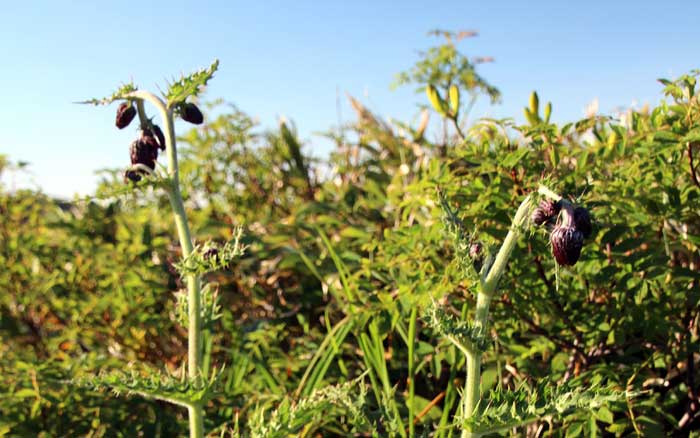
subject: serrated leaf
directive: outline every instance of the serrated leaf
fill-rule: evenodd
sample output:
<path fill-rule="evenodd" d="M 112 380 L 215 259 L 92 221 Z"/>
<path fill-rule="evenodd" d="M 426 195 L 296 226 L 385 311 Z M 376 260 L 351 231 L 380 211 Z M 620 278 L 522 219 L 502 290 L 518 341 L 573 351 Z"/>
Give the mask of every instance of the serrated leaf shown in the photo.
<path fill-rule="evenodd" d="M 127 96 L 138 89 L 132 82 L 123 85 L 110 96 L 99 99 L 95 98 L 83 101 L 75 102 L 81 104 L 104 105 L 110 104 L 115 101 L 127 99 Z"/>
<path fill-rule="evenodd" d="M 558 386 L 543 379 L 533 389 L 524 385 L 513 391 L 499 389 L 491 391 L 488 397 L 484 398 L 476 414 L 471 417 L 461 419 L 463 426 L 472 432 L 491 433 L 524 425 L 548 415 L 560 416 L 577 411 L 592 411 L 597 412 L 612 402 L 635 396 L 638 394 L 618 390 L 611 386 L 604 387 L 594 383 L 587 386 L 571 386 L 577 383 L 570 382 Z"/>
<path fill-rule="evenodd" d="M 185 101 L 189 97 L 196 96 L 202 92 L 207 83 L 213 76 L 217 70 L 219 65 L 219 60 L 215 59 L 212 64 L 208 67 L 195 72 L 187 76 L 184 76 L 169 85 L 165 97 L 170 107 Z"/>

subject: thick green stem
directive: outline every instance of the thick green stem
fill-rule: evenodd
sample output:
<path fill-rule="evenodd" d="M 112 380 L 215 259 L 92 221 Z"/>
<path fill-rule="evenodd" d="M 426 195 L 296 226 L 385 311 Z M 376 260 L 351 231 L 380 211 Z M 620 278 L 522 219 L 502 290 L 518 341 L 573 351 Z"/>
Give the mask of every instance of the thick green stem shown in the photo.
<path fill-rule="evenodd" d="M 529 194 L 521 203 L 512 222 L 510 229 L 506 237 L 482 286 L 480 293 L 491 296 L 495 293 L 497 286 L 499 280 L 506 268 L 509 257 L 517 242 L 517 240 L 522 233 L 522 229 L 527 221 L 530 209 L 531 199 Z M 482 315 L 483 320 L 480 322 L 485 323 L 485 320 L 488 313 L 488 307 L 489 300 L 486 304 L 486 315 Z M 477 323 L 481 321 L 477 319 Z"/>
<path fill-rule="evenodd" d="M 480 399 L 480 376 L 481 356 L 481 352 L 471 352 L 466 355 L 467 365 L 466 390 L 464 402 L 464 414 L 467 416 L 471 416 L 474 412 Z"/>
<path fill-rule="evenodd" d="M 197 404 L 197 405 L 188 407 L 189 418 L 190 432 L 190 438 L 201 438 L 204 436 L 203 417 L 203 410 L 201 405 Z"/>
<path fill-rule="evenodd" d="M 531 199 L 528 195 L 520 205 L 513 219 L 510 229 L 499 250 L 489 271 L 481 285 L 477 298 L 475 313 L 475 325 L 485 331 L 487 326 L 490 303 L 497 289 L 498 282 L 505 270 L 509 258 L 519 238 L 523 231 L 523 227 L 527 221 L 530 209 Z M 481 351 L 475 350 L 466 353 L 467 371 L 463 404 L 464 415 L 467 419 L 473 415 L 481 397 L 480 384 Z M 475 438 L 480 436 L 465 429 L 462 433 L 462 438 Z"/>
<path fill-rule="evenodd" d="M 131 94 L 132 97 L 148 101 L 154 105 L 160 113 L 164 126 L 168 164 L 169 183 L 167 189 L 168 196 L 173 212 L 183 257 L 187 257 L 193 250 L 193 244 L 182 197 L 179 185 L 179 174 L 173 116 L 173 111 L 158 97 L 148 92 L 139 90 Z M 202 363 L 202 334 L 200 292 L 200 279 L 195 275 L 188 275 L 186 278 L 188 291 L 188 358 L 187 363 L 188 377 L 193 380 L 199 376 Z M 203 410 L 200 404 L 189 406 L 190 438 L 200 438 L 204 437 L 203 428 Z"/>

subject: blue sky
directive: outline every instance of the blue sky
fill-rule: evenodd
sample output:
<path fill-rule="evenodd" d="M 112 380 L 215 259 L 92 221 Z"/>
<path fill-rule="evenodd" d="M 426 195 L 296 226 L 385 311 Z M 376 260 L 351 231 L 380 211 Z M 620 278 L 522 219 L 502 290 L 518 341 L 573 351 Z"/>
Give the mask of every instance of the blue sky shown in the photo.
<path fill-rule="evenodd" d="M 479 1 L 318 1 L 197 2 L 71 1 L 4 2 L 0 20 L 0 91 L 0 153 L 31 163 L 29 176 L 16 177 L 15 185 L 39 186 L 48 193 L 63 196 L 91 193 L 97 180 L 96 169 L 128 165 L 128 145 L 135 133 L 130 127 L 121 132 L 114 128 L 114 107 L 75 106 L 74 101 L 110 94 L 121 82 L 132 78 L 142 88 L 155 90 L 164 80 L 209 64 L 215 58 L 221 59 L 220 69 L 208 90 L 208 99 L 223 98 L 258 118 L 263 127 L 273 127 L 281 115 L 295 121 L 308 151 L 320 156 L 327 152 L 327 144 L 313 134 L 337 125 L 336 97 L 339 91 L 343 99 L 340 115 L 345 122 L 354 116 L 345 101 L 345 92 L 355 96 L 380 115 L 410 121 L 418 114 L 416 103 L 426 100 L 409 88 L 389 89 L 395 74 L 410 67 L 417 59 L 417 52 L 438 41 L 425 35 L 430 29 L 478 30 L 479 36 L 459 44 L 466 55 L 495 57 L 496 63 L 482 65 L 479 72 L 501 90 L 504 102 L 497 106 L 479 105 L 474 115 L 522 118 L 522 110 L 532 89 L 538 91 L 542 101 L 553 101 L 553 119 L 560 121 L 581 118 L 585 106 L 597 97 L 603 114 L 634 104 L 657 103 L 661 97 L 657 77 L 674 77 L 700 66 L 700 31 L 697 1 Z"/>

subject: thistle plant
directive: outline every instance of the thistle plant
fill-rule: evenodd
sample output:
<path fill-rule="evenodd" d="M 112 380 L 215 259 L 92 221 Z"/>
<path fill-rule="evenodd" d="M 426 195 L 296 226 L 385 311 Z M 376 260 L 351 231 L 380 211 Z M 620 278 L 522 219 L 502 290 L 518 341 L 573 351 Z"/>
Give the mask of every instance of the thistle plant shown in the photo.
<path fill-rule="evenodd" d="M 553 255 L 558 264 L 572 266 L 579 260 L 584 239 L 591 235 L 591 219 L 587 209 L 573 204 L 542 184 L 537 191 L 542 198 L 538 207 L 533 208 L 535 195 L 529 193 L 521 203 L 514 216 L 509 230 L 499 249 L 493 254 L 482 255 L 483 246 L 470 235 L 442 192 L 438 192 L 444 223 L 455 244 L 455 253 L 467 276 L 476 278 L 476 303 L 473 319 L 469 321 L 460 320 L 448 314 L 435 305 L 429 309 L 426 319 L 436 330 L 456 346 L 466 356 L 466 379 L 458 419 L 461 424 L 463 438 L 479 437 L 484 433 L 510 427 L 531 421 L 544 414 L 542 409 L 534 409 L 538 397 L 548 397 L 544 404 L 548 411 L 561 411 L 563 406 L 574 409 L 597 406 L 607 397 L 617 397 L 614 391 L 603 390 L 595 395 L 587 394 L 581 403 L 580 389 L 568 392 L 561 388 L 554 390 L 545 386 L 547 396 L 535 393 L 521 396 L 497 394 L 491 396 L 492 401 L 502 398 L 515 409 L 504 409 L 502 404 L 484 404 L 480 388 L 481 372 L 481 357 L 486 347 L 486 337 L 490 304 L 497 295 L 499 281 L 505 271 L 510 257 L 520 237 L 526 234 L 529 225 L 541 226 L 545 225 L 550 228 L 550 241 Z"/>
<path fill-rule="evenodd" d="M 208 285 L 202 287 L 202 275 L 225 267 L 244 250 L 239 242 L 241 229 L 234 230 L 232 240 L 221 247 L 211 242 L 201 245 L 195 244 L 188 222 L 180 187 L 177 148 L 174 125 L 176 115 L 187 122 L 197 125 L 203 123 L 203 116 L 196 104 L 187 100 L 197 97 L 218 68 L 218 59 L 208 67 L 168 84 L 167 91 L 161 96 L 139 89 L 132 83 L 125 84 L 109 97 L 82 102 L 103 106 L 120 100 L 116 118 L 116 127 L 123 130 L 138 118 L 139 136 L 130 146 L 131 165 L 124 174 L 125 183 L 135 189 L 145 186 L 151 186 L 164 190 L 169 199 L 182 253 L 182 260 L 174 265 L 187 284 L 186 293 L 178 293 L 176 302 L 178 319 L 187 330 L 188 353 L 179 376 L 146 370 L 142 372 L 101 374 L 90 379 L 82 379 L 77 383 L 94 388 L 111 388 L 115 393 L 125 392 L 166 401 L 188 409 L 191 438 L 204 437 L 204 421 L 203 406 L 214 394 L 220 372 L 204 370 L 202 337 L 204 327 L 219 317 L 218 296 Z M 145 103 L 151 104 L 159 114 L 163 129 L 147 116 Z M 167 167 L 159 166 L 157 161 L 160 150 L 167 155 Z"/>

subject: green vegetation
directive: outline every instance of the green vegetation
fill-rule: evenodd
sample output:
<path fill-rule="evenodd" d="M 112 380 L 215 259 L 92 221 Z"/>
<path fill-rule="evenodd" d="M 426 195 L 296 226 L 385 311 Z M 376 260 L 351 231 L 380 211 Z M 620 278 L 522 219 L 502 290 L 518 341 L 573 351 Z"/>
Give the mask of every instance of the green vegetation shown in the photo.
<path fill-rule="evenodd" d="M 499 93 L 454 46 L 463 35 L 447 34 L 447 43 L 429 51 L 397 83 L 416 85 L 427 105 L 419 124 L 387 122 L 351 98 L 357 121 L 327 134 L 337 145 L 327 159 L 311 158 L 290 123 L 262 132 L 248 115 L 231 105 L 178 139 L 175 155 L 174 115 L 191 120 L 189 102 L 214 74 L 218 64 L 172 83 L 161 101 L 130 83 L 99 104 L 126 99 L 136 106 L 141 127 L 163 123 L 168 167 L 136 163 L 125 181 L 123 169 L 108 173 L 92 198 L 66 203 L 32 191 L 0 189 L 0 264 L 0 437 L 163 437 L 205 434 L 214 437 L 289 437 L 628 436 L 700 436 L 699 404 L 700 196 L 700 101 L 696 94 L 698 72 L 662 82 L 665 99 L 657 107 L 625 113 L 623 118 L 596 116 L 561 125 L 550 122 L 557 100 L 541 108 L 535 92 L 525 110 L 526 126 L 508 119 L 465 122 L 473 101 L 481 96 L 497 100 Z M 528 219 L 538 201 L 559 197 L 590 210 L 594 225 L 575 266 L 557 266 L 551 253 L 548 226 L 534 226 Z M 427 129 L 429 112 L 442 123 L 439 136 Z M 0 173 L 13 169 L 7 156 L 0 160 Z M 152 103 L 162 120 L 145 115 Z"/>

